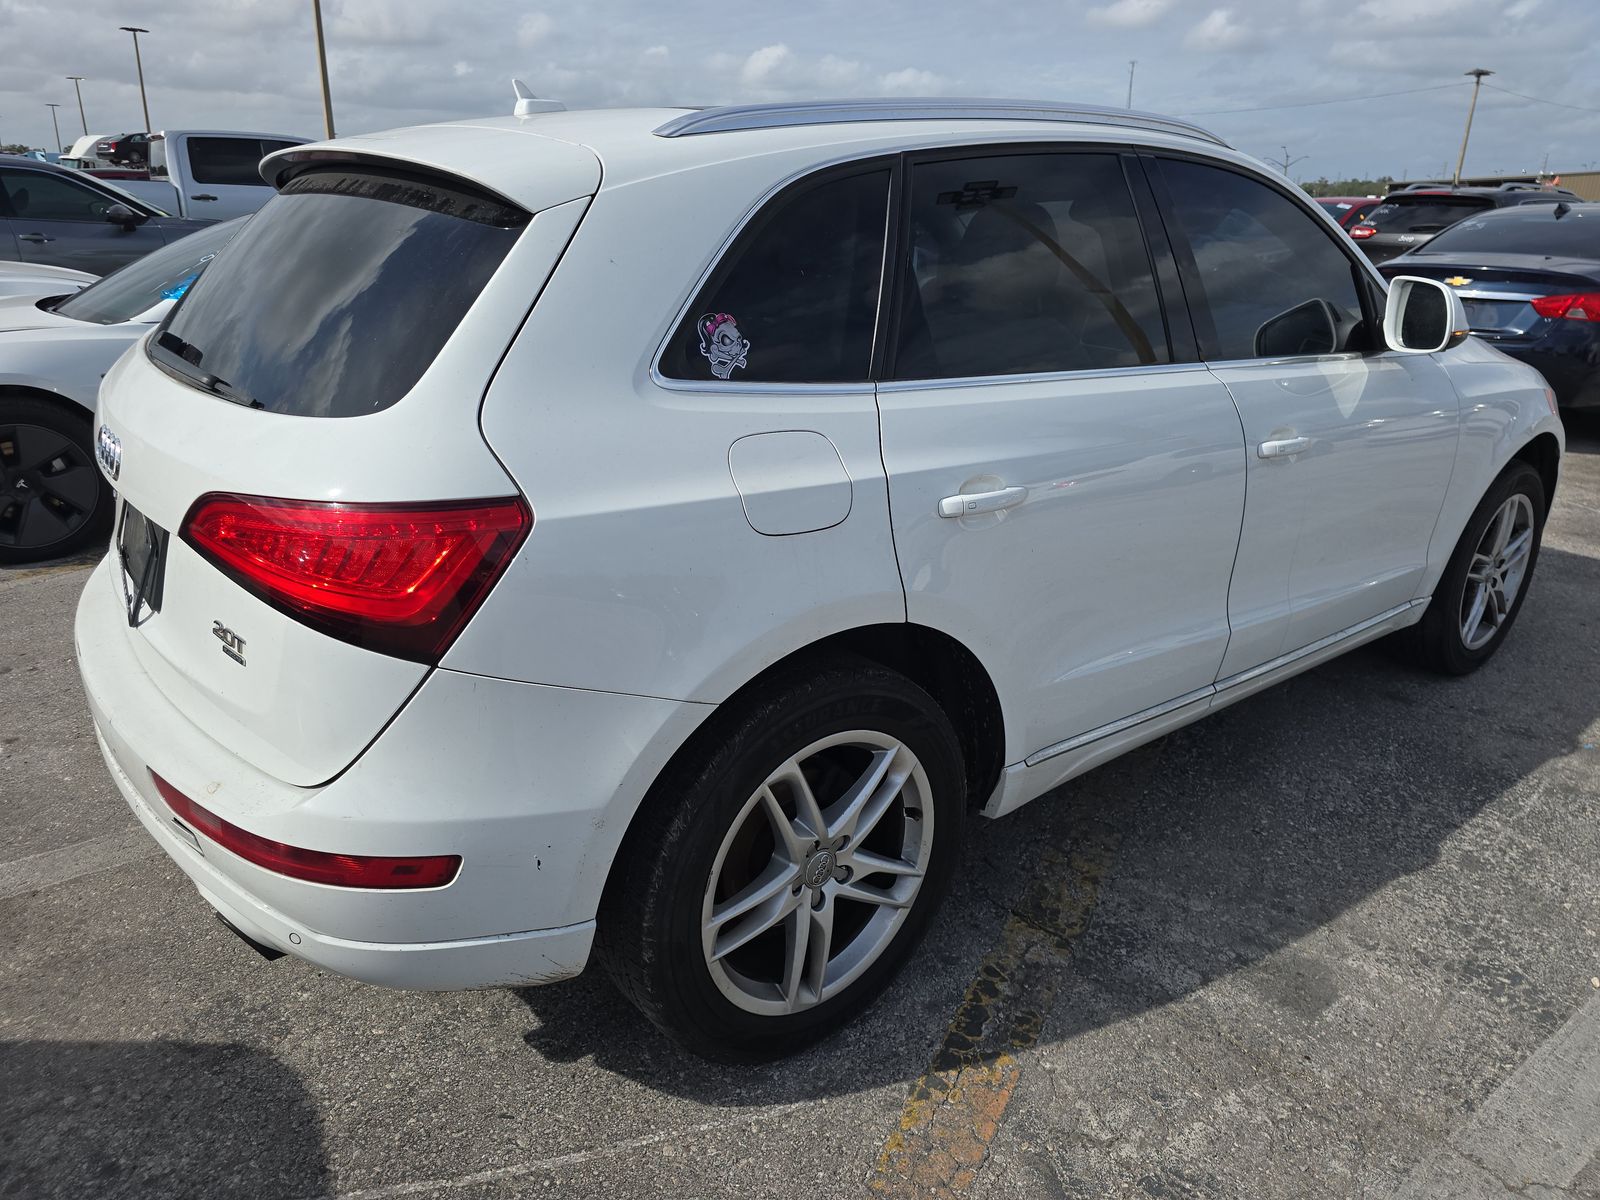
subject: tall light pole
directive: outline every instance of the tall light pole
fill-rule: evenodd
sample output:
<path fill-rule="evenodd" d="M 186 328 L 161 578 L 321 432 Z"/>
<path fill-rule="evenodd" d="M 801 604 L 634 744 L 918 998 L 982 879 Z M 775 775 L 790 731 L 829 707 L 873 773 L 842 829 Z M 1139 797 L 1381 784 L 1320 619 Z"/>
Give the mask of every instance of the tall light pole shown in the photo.
<path fill-rule="evenodd" d="M 65 77 L 74 82 L 80 111 L 80 120 L 82 124 L 83 134 L 87 136 L 88 130 L 81 92 L 81 82 L 86 77 L 74 75 Z"/>
<path fill-rule="evenodd" d="M 1477 68 L 1463 73 L 1474 78 L 1474 87 L 1457 165 L 1453 179 L 1453 185 L 1459 186 L 1466 152 L 1482 78 L 1496 73 L 1490 70 Z"/>
<path fill-rule="evenodd" d="M 151 31 L 140 27 L 125 27 L 118 28 L 131 33 L 133 39 L 144 120 L 144 131 L 148 133 L 153 131 L 150 121 L 144 83 L 138 37 L 142 33 L 147 33 Z"/>
<path fill-rule="evenodd" d="M 1129 63 L 1130 70 L 1129 71 L 1126 107 L 1131 111 L 1132 105 L 1134 76 L 1137 60 L 1130 60 Z"/>
<path fill-rule="evenodd" d="M 312 0 L 316 45 L 323 103 L 326 135 L 329 140 L 335 137 L 328 72 L 320 4 L 320 0 Z"/>
<path fill-rule="evenodd" d="M 58 115 L 56 111 L 61 105 L 47 102 L 47 106 L 52 110 L 52 120 L 57 146 L 58 154 L 63 152 L 59 130 Z"/>

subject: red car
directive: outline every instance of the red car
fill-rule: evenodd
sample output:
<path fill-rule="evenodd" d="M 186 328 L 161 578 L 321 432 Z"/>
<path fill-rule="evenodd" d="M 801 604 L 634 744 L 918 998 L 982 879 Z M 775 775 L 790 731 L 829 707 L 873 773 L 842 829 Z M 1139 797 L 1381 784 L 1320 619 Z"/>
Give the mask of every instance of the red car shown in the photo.
<path fill-rule="evenodd" d="M 1377 196 L 1341 197 L 1315 197 L 1316 201 L 1329 212 L 1342 228 L 1348 229 L 1364 218 L 1381 203 L 1382 198 Z"/>

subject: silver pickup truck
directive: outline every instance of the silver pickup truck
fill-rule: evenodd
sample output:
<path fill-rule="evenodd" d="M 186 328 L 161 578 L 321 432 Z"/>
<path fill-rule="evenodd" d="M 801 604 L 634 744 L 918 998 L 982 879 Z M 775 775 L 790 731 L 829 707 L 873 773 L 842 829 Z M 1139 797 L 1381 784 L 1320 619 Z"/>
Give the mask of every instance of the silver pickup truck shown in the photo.
<path fill-rule="evenodd" d="M 119 188 L 172 215 L 205 220 L 224 220 L 255 212 L 274 192 L 261 177 L 257 167 L 265 155 L 311 139 L 277 134 L 232 131 L 184 130 L 150 134 L 148 145 L 148 180 L 119 175 L 113 180 Z"/>

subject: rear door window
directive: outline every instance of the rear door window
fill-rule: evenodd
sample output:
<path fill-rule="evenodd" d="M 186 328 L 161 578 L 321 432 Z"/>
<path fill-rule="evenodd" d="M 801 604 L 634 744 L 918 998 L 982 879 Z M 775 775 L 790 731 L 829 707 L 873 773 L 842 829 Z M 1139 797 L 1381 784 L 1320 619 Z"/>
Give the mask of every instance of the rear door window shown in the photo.
<path fill-rule="evenodd" d="M 1215 360 L 1286 357 L 1368 349 L 1356 262 L 1339 244 L 1345 241 L 1297 203 L 1262 182 L 1235 171 L 1186 159 L 1162 159 L 1158 164 L 1168 192 L 1168 230 L 1176 241 L 1181 274 L 1205 358 Z"/>
<path fill-rule="evenodd" d="M 245 226 L 188 289 L 159 331 L 149 351 L 158 364 L 204 390 L 251 407 L 302 416 L 345 417 L 379 411 L 402 399 L 432 362 L 526 226 L 530 214 L 461 183 L 371 168 L 313 170 L 290 181 Z"/>
<path fill-rule="evenodd" d="M 1169 362 L 1170 355 L 1150 258 L 1120 160 L 1115 154 L 1061 152 L 993 155 L 917 163 L 912 169 L 895 379 L 954 378 L 1126 367 Z"/>
<path fill-rule="evenodd" d="M 662 353 L 660 371 L 665 377 L 679 380 L 796 383 L 858 382 L 868 380 L 879 298 L 891 171 L 885 167 L 803 184 L 782 193 L 750 221 L 700 291 Z"/>
<path fill-rule="evenodd" d="M 266 155 L 293 143 L 255 138 L 215 137 L 190 137 L 187 141 L 191 178 L 197 183 L 220 185 L 269 186 L 259 173 L 259 163 Z"/>

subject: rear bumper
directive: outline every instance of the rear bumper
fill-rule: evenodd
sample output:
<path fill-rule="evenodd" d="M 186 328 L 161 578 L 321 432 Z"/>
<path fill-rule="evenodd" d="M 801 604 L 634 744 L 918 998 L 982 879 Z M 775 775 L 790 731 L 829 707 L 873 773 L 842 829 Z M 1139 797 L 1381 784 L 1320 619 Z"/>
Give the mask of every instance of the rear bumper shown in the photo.
<path fill-rule="evenodd" d="M 1517 338 L 1479 335 L 1484 341 L 1505 353 L 1539 370 L 1555 393 L 1560 406 L 1570 408 L 1600 407 L 1600 327 L 1576 322 L 1550 322 L 1555 328 L 1536 338 Z"/>
<path fill-rule="evenodd" d="M 352 767 L 324 786 L 303 789 L 266 776 L 206 734 L 169 703 L 138 663 L 108 559 L 92 574 L 79 605 L 75 633 L 79 665 L 103 754 L 115 782 L 135 815 L 213 907 L 248 936 L 336 972 L 387 986 L 444 989 L 548 982 L 578 974 L 587 963 L 600 893 L 624 829 L 660 766 L 704 714 L 708 706 L 508 682 L 436 669 Z M 297 880 L 262 869 L 181 826 L 155 791 L 152 768 L 201 805 L 253 833 L 294 845 L 352 854 L 461 854 L 462 870 L 447 887 L 409 891 L 340 888 Z"/>

